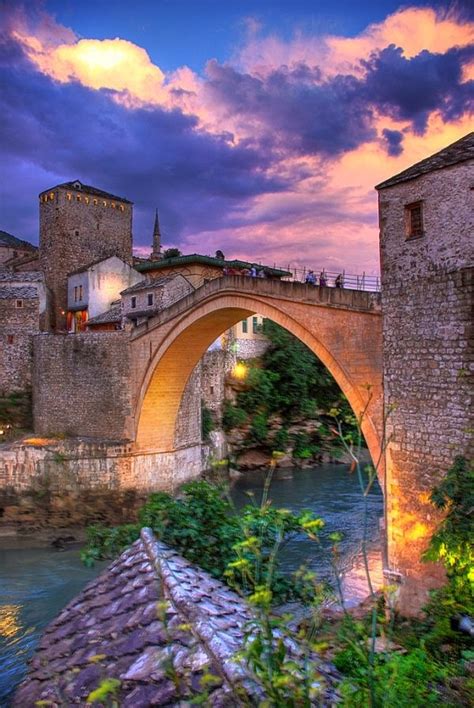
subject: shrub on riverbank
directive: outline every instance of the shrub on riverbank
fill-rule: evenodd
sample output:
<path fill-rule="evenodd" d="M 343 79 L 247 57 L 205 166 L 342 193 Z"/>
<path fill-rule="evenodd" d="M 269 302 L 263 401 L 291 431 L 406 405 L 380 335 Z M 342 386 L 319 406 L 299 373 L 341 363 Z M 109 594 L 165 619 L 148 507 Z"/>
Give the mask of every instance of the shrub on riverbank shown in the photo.
<path fill-rule="evenodd" d="M 291 450 L 296 460 L 317 459 L 325 452 L 337 457 L 342 447 L 338 436 L 331 431 L 331 409 L 338 409 L 346 421 L 347 434 L 356 430 L 350 407 L 336 382 L 328 370 L 306 346 L 289 332 L 270 320 L 265 320 L 263 330 L 271 344 L 260 360 L 250 365 L 243 390 L 241 384 L 234 403 L 227 401 L 223 413 L 223 426 L 226 433 L 239 429 L 245 429 L 245 434 L 238 444 L 239 452 L 258 445 L 269 451 L 276 449 L 282 451 Z"/>

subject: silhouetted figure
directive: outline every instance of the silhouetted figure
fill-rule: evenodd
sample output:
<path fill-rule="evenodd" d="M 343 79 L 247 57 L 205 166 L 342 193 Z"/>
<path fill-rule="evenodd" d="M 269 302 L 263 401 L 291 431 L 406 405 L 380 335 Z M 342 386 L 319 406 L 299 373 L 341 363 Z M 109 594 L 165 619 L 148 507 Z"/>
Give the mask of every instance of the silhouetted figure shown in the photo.
<path fill-rule="evenodd" d="M 309 270 L 307 274 L 305 279 L 305 283 L 311 285 L 315 286 L 316 284 L 316 277 L 313 270 Z"/>
<path fill-rule="evenodd" d="M 217 250 L 215 254 L 215 257 L 218 259 L 225 260 L 225 257 L 222 251 L 221 250 Z"/>
<path fill-rule="evenodd" d="M 320 274 L 319 279 L 319 283 L 320 287 L 326 287 L 327 285 L 327 279 L 325 274 L 323 270 Z"/>
<path fill-rule="evenodd" d="M 343 278 L 342 274 L 340 274 L 336 277 L 335 282 L 335 287 L 338 288 L 342 288 L 343 286 Z"/>

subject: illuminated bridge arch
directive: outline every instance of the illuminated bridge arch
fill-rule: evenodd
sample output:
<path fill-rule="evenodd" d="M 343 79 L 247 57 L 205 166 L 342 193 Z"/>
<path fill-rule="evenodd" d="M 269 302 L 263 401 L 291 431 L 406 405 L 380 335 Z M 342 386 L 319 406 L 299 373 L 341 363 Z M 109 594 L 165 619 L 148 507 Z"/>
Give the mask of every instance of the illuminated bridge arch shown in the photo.
<path fill-rule="evenodd" d="M 373 462 L 377 464 L 381 455 L 382 435 L 382 342 L 380 306 L 377 294 L 327 288 L 313 288 L 302 284 L 232 276 L 212 280 L 136 330 L 132 344 L 144 366 L 138 368 L 143 374 L 137 384 L 135 417 L 136 445 L 138 451 L 168 452 L 175 450 L 175 432 L 179 407 L 186 384 L 194 368 L 213 341 L 225 331 L 243 319 L 258 313 L 284 327 L 306 345 L 329 370 L 347 398 L 355 414 L 359 415 L 366 409 L 362 428 Z"/>

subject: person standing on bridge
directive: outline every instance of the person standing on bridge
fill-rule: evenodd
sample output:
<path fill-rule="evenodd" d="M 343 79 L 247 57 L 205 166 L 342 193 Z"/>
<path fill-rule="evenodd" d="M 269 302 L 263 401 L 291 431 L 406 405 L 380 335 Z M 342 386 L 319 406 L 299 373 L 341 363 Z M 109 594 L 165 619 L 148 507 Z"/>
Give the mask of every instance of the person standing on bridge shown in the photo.
<path fill-rule="evenodd" d="M 340 274 L 336 277 L 335 282 L 335 287 L 338 288 L 343 288 L 343 278 L 342 274 Z"/>
<path fill-rule="evenodd" d="M 252 265 L 251 269 L 250 270 L 250 276 L 253 277 L 257 277 L 257 269 L 255 265 Z"/>
<path fill-rule="evenodd" d="M 320 274 L 319 279 L 319 283 L 320 287 L 326 287 L 327 285 L 327 279 L 325 274 L 323 270 Z"/>
<path fill-rule="evenodd" d="M 315 286 L 317 284 L 316 281 L 316 277 L 313 270 L 309 270 L 307 274 L 305 279 L 305 283 L 311 285 Z"/>

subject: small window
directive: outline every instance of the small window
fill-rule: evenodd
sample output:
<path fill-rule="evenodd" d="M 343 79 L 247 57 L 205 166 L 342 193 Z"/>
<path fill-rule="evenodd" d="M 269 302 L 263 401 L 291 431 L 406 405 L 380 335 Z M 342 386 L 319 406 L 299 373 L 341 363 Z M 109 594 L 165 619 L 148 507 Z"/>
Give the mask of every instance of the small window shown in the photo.
<path fill-rule="evenodd" d="M 51 202 L 52 201 L 53 201 L 55 197 L 55 196 L 54 192 L 51 192 L 49 196 Z"/>
<path fill-rule="evenodd" d="M 243 320 L 241 323 L 242 327 L 242 333 L 247 333 L 248 331 L 248 325 L 247 320 Z"/>
<path fill-rule="evenodd" d="M 214 393 L 214 386 L 211 385 L 210 388 L 210 395 L 213 395 Z"/>
<path fill-rule="evenodd" d="M 113 202 L 111 202 L 111 208 L 114 209 L 116 208 L 116 204 Z"/>
<path fill-rule="evenodd" d="M 122 205 L 119 206 L 120 211 L 124 212 L 122 211 L 124 211 L 124 206 Z"/>
<path fill-rule="evenodd" d="M 153 304 L 153 302 L 154 298 L 153 293 L 149 293 L 147 296 L 147 302 L 148 306 L 154 305 Z"/>
<path fill-rule="evenodd" d="M 90 197 L 86 196 L 84 198 L 85 203 L 88 204 L 89 204 L 90 199 L 88 198 Z"/>
<path fill-rule="evenodd" d="M 106 207 L 107 205 L 107 201 L 105 200 L 103 200 L 103 206 Z"/>
<path fill-rule="evenodd" d="M 15 307 L 19 309 L 23 308 L 24 304 L 23 300 L 21 299 L 17 299 L 15 302 Z"/>
<path fill-rule="evenodd" d="M 70 201 L 72 200 L 72 195 L 71 193 L 67 193 L 67 200 Z"/>
<path fill-rule="evenodd" d="M 74 233 L 74 234 L 76 237 L 79 236 L 79 230 L 76 229 Z"/>
<path fill-rule="evenodd" d="M 77 202 L 81 202 L 81 195 L 76 195 L 76 198 Z"/>
<path fill-rule="evenodd" d="M 416 238 L 424 235 L 422 202 L 418 201 L 405 206 L 405 217 L 406 235 L 407 239 Z"/>
<path fill-rule="evenodd" d="M 14 250 L 13 251 L 13 256 L 15 259 L 18 255 L 18 251 Z"/>
<path fill-rule="evenodd" d="M 7 343 L 10 345 L 14 343 L 14 335 L 10 335 L 12 334 L 8 335 L 7 336 Z"/>
<path fill-rule="evenodd" d="M 136 298 L 135 296 L 131 298 L 131 308 L 134 309 L 136 308 Z"/>
<path fill-rule="evenodd" d="M 258 333 L 259 331 L 258 317 L 254 316 L 252 319 L 252 329 L 253 333 Z"/>
<path fill-rule="evenodd" d="M 93 201 L 93 205 L 96 206 L 98 205 L 98 199 L 95 199 L 94 197 Z"/>
<path fill-rule="evenodd" d="M 79 286 L 79 300 L 82 300 L 83 298 L 83 288 L 82 284 L 80 285 Z"/>

